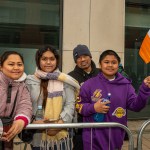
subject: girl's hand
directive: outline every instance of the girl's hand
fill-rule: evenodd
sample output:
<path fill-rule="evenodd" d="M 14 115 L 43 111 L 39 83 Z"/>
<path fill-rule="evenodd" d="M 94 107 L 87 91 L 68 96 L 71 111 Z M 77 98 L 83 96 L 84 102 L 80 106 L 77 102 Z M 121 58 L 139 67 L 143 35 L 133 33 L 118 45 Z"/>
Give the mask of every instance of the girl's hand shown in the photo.
<path fill-rule="evenodd" d="M 107 113 L 109 110 L 110 108 L 111 107 L 106 105 L 111 103 L 109 102 L 111 101 L 103 102 L 102 103 L 102 99 L 100 99 L 94 104 L 94 108 L 97 113 Z"/>
<path fill-rule="evenodd" d="M 47 129 L 47 134 L 50 136 L 54 136 L 61 130 L 59 129 Z"/>
<path fill-rule="evenodd" d="M 19 119 L 20 120 L 15 120 L 12 125 L 11 128 L 7 131 L 9 132 L 4 132 L 3 135 L 2 140 L 5 141 L 9 142 L 11 140 L 18 134 L 23 130 L 25 123 L 23 120 Z"/>
<path fill-rule="evenodd" d="M 56 129 L 56 128 L 52 129 L 47 129 L 47 134 L 50 136 L 55 136 L 58 132 L 62 130 L 61 128 Z M 60 124 L 64 123 L 62 119 L 59 120 L 55 122 L 52 122 L 56 124 Z"/>
<path fill-rule="evenodd" d="M 145 78 L 144 81 L 145 85 L 149 87 L 150 89 L 150 76 L 149 76 Z"/>
<path fill-rule="evenodd" d="M 42 120 L 35 120 L 31 123 L 34 124 L 45 124 L 45 119 L 40 119 Z"/>

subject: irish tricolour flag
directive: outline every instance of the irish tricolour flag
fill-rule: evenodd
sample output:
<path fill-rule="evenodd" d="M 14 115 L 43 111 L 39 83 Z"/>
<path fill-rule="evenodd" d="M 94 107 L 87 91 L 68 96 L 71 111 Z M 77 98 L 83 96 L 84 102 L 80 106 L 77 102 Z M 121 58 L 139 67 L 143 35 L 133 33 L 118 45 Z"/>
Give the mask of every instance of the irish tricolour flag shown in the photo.
<path fill-rule="evenodd" d="M 150 62 L 150 30 L 149 30 L 144 39 L 140 48 L 139 54 L 146 64 Z"/>

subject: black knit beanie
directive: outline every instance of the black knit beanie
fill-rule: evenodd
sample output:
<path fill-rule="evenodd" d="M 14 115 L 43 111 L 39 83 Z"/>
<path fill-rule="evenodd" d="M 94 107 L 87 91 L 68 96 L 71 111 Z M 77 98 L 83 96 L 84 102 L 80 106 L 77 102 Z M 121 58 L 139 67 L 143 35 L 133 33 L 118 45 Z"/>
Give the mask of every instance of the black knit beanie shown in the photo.
<path fill-rule="evenodd" d="M 91 57 L 92 59 L 92 56 L 87 46 L 85 45 L 80 45 L 82 44 L 78 45 L 73 49 L 73 57 L 76 64 L 77 58 L 78 58 L 82 55 L 86 55 Z"/>

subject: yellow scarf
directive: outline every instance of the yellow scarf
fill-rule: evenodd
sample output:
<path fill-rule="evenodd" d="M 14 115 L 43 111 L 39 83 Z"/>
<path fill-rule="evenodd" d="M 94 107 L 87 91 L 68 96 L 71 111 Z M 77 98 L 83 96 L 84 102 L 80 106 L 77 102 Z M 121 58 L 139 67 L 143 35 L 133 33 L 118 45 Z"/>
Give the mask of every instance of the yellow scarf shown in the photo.
<path fill-rule="evenodd" d="M 62 104 L 63 98 L 62 100 L 63 88 L 63 82 L 67 83 L 75 87 L 75 93 L 76 97 L 78 93 L 80 87 L 76 80 L 74 79 L 70 76 L 61 72 L 58 69 L 52 73 L 47 73 L 40 70 L 37 70 L 35 73 L 36 76 L 42 79 L 48 79 L 48 85 L 47 89 L 48 91 L 48 95 L 46 103 L 45 111 L 44 115 L 44 119 L 51 121 L 56 121 L 60 119 L 60 114 L 62 111 Z M 42 137 L 43 145 L 46 145 L 43 143 L 49 143 L 49 146 L 55 145 L 59 141 L 68 137 L 68 133 L 67 130 L 60 130 L 56 135 L 52 136 L 49 135 L 45 132 L 43 132 Z"/>

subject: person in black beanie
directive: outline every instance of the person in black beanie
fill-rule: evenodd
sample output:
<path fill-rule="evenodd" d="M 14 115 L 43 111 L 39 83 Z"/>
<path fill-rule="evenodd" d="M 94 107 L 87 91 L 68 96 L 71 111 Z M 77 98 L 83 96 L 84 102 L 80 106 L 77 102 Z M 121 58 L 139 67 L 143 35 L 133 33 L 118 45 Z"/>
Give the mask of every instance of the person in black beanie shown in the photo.
<path fill-rule="evenodd" d="M 78 44 L 73 50 L 73 57 L 76 64 L 76 65 L 73 71 L 69 72 L 68 74 L 78 81 L 81 86 L 86 80 L 87 80 L 91 78 L 96 76 L 99 72 L 100 71 L 96 66 L 93 60 L 92 61 L 92 56 L 89 49 L 86 45 L 84 45 Z M 82 132 L 82 129 L 79 129 L 75 131 L 75 134 L 73 138 L 73 143 L 74 145 L 73 150 L 83 150 Z M 77 114 L 77 122 L 83 122 L 82 120 L 82 116 L 79 114 Z"/>
<path fill-rule="evenodd" d="M 73 55 L 74 61 L 76 64 L 76 65 L 73 71 L 69 72 L 68 74 L 77 80 L 81 86 L 87 79 L 88 79 L 95 76 L 99 73 L 99 69 L 97 68 L 96 67 L 96 66 L 93 60 L 92 61 L 92 56 L 89 49 L 86 45 L 82 45 L 80 44 L 76 46 L 73 50 Z"/>

